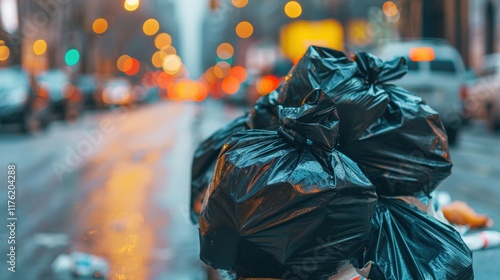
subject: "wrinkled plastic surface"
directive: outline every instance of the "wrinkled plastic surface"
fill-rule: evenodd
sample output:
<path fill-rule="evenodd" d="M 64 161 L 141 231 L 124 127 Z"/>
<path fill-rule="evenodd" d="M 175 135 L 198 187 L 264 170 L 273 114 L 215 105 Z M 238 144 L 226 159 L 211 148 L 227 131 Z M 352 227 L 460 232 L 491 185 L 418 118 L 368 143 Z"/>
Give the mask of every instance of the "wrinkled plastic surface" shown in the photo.
<path fill-rule="evenodd" d="M 352 62 L 342 52 L 320 47 L 310 47 L 305 55 L 289 73 L 279 93 L 278 103 L 287 106 L 299 106 L 307 93 L 316 88 L 321 88 L 336 102 L 340 119 L 339 150 L 359 164 L 367 176 L 377 188 L 378 193 L 382 195 L 414 195 L 424 192 L 427 196 L 443 180 L 450 174 L 452 165 L 448 150 L 447 137 L 439 115 L 420 98 L 397 86 L 387 83 L 405 75 L 407 70 L 406 63 L 403 58 L 385 62 L 367 53 L 358 53 Z"/>
<path fill-rule="evenodd" d="M 426 279 L 440 279 L 458 280 L 473 279 L 472 253 L 462 240 L 459 233 L 450 226 L 446 225 L 431 217 L 414 206 L 397 199 L 379 198 L 372 221 L 372 232 L 365 256 L 364 263 L 372 262 L 369 279 L 373 280 Z"/>
<path fill-rule="evenodd" d="M 224 147 L 219 157 L 212 182 L 209 186 L 200 217 L 200 259 L 214 268 L 230 270 L 244 277 L 266 277 L 284 279 L 304 278 L 313 279 L 324 279 L 335 273 L 340 263 L 358 258 L 362 252 L 368 237 L 372 212 L 377 199 L 374 187 L 353 161 L 334 149 L 339 123 L 334 104 L 331 99 L 319 91 L 313 91 L 300 108 L 279 108 L 281 127 L 277 130 L 261 130 L 253 129 L 239 132 L 233 135 Z"/>
<path fill-rule="evenodd" d="M 199 144 L 194 154 L 191 172 L 191 219 L 194 223 L 198 223 L 198 217 L 201 207 L 206 189 L 212 177 L 216 161 L 221 149 L 231 135 L 242 130 L 247 129 L 248 115 L 244 115 L 238 118 L 237 118 Z"/>
<path fill-rule="evenodd" d="M 216 132 L 208 138 L 199 144 L 194 154 L 191 171 L 191 219 L 193 223 L 198 224 L 198 217 L 206 190 L 213 174 L 217 158 L 223 146 L 232 135 L 239 131 L 251 128 L 275 128 L 279 126 L 279 122 L 277 110 L 277 92 L 275 91 L 268 95 L 261 97 L 257 102 L 249 114 L 246 114 L 237 118 Z"/>

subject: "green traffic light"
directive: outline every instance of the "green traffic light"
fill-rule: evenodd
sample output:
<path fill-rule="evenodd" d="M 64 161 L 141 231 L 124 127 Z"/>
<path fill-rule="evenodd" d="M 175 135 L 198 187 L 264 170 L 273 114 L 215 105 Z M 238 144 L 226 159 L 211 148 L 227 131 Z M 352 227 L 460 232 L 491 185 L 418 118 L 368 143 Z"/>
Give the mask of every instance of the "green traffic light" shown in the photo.
<path fill-rule="evenodd" d="M 68 50 L 65 56 L 65 61 L 67 65 L 72 66 L 78 63 L 80 58 L 80 54 L 79 54 L 78 50 L 74 49 L 69 49 L 71 50 Z"/>

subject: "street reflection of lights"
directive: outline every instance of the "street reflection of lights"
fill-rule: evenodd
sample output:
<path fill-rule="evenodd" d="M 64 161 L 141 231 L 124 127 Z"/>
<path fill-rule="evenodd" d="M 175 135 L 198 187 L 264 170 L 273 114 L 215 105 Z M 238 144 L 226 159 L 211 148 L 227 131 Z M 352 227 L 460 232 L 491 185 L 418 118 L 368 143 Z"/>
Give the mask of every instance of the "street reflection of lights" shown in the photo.
<path fill-rule="evenodd" d="M 124 2 L 124 6 L 125 10 L 126 10 L 131 12 L 137 10 L 140 4 L 140 1 L 138 0 L 127 0 Z"/>
<path fill-rule="evenodd" d="M 295 1 L 290 1 L 285 5 L 284 10 L 285 14 L 289 17 L 291 18 L 295 18 L 299 17 L 302 13 L 302 9 L 301 4 Z"/>
<path fill-rule="evenodd" d="M 247 77 L 247 74 L 246 69 L 240 66 L 234 66 L 230 71 L 229 75 L 235 78 L 241 83 L 245 81 Z"/>
<path fill-rule="evenodd" d="M 228 94 L 234 94 L 238 91 L 240 87 L 240 83 L 238 79 L 230 75 L 223 80 L 221 86 L 223 91 Z"/>
<path fill-rule="evenodd" d="M 119 57 L 117 61 L 117 67 L 121 72 L 125 72 L 124 67 L 125 61 L 126 61 L 131 57 L 127 55 L 123 55 Z"/>
<path fill-rule="evenodd" d="M 164 60 L 163 64 L 163 68 L 165 72 L 169 74 L 174 75 L 178 74 L 181 71 L 182 67 L 182 61 L 180 57 L 176 55 L 172 54 L 173 55 L 167 55 Z"/>
<path fill-rule="evenodd" d="M 93 30 L 96 34 L 102 34 L 107 31 L 108 27 L 108 23 L 106 19 L 102 18 L 99 18 L 94 21 L 92 26 Z"/>
<path fill-rule="evenodd" d="M 151 18 L 147 20 L 146 20 L 143 25 L 143 31 L 145 35 L 151 36 L 155 35 L 159 30 L 159 26 L 160 28 L 158 21 L 155 19 Z"/>
<path fill-rule="evenodd" d="M 231 1 L 233 5 L 234 6 L 238 8 L 242 8 L 246 6 L 248 4 L 248 0 L 231 0 Z"/>
<path fill-rule="evenodd" d="M 0 61 L 4 61 L 8 59 L 10 56 L 10 50 L 7 46 L 0 44 Z M 1 42 L 3 42 L 2 40 Z"/>
<path fill-rule="evenodd" d="M 398 14 L 398 10 L 397 6 L 394 2 L 390 1 L 386 1 L 383 5 L 382 10 L 384 14 L 388 17 L 393 17 L 397 15 Z"/>
<path fill-rule="evenodd" d="M 226 60 L 232 57 L 234 53 L 234 49 L 232 45 L 228 43 L 223 43 L 219 45 L 217 49 L 217 56 L 222 59 L 225 60 Z"/>
<path fill-rule="evenodd" d="M 147 164 L 142 163 L 132 163 L 120 164 L 110 169 L 109 177 L 102 185 L 99 195 L 89 195 L 89 201 L 93 206 L 89 215 L 84 215 L 83 225 L 86 234 L 87 229 L 96 229 L 100 232 L 94 236 L 89 236 L 89 240 L 82 244 L 89 252 L 93 252 L 97 255 L 105 255 L 108 263 L 109 273 L 105 279 L 152 279 L 148 266 L 142 265 L 151 260 L 151 254 L 158 246 L 155 233 L 153 229 L 154 222 L 146 221 L 149 200 L 146 194 L 150 191 L 153 178 L 153 174 Z M 128 118 L 123 125 L 128 131 L 137 132 L 149 127 L 140 119 Z M 121 146 L 115 145 L 109 149 L 110 154 L 123 151 Z M 116 92 L 118 98 L 125 96 L 125 101 L 131 94 Z M 122 90 L 127 91 L 127 87 Z"/>
<path fill-rule="evenodd" d="M 169 34 L 165 33 L 161 33 L 156 36 L 154 43 L 157 49 L 161 49 L 164 47 L 171 45 L 172 41 L 171 37 Z"/>
<path fill-rule="evenodd" d="M 161 68 L 163 64 L 162 52 L 160 51 L 158 51 L 154 53 L 151 60 L 153 65 L 158 68 Z"/>
<path fill-rule="evenodd" d="M 47 44 L 45 40 L 39 39 L 40 40 L 36 40 L 33 45 L 33 52 L 37 55 L 42 55 L 46 52 L 47 48 Z"/>
<path fill-rule="evenodd" d="M 243 21 L 239 23 L 238 24 L 236 27 L 236 33 L 239 37 L 244 39 L 250 37 L 253 33 L 253 28 L 252 24 L 247 21 Z"/>
<path fill-rule="evenodd" d="M 214 68 L 214 73 L 217 78 L 222 79 L 229 75 L 231 68 L 230 64 L 224 61 L 220 61 L 222 62 L 217 63 Z"/>

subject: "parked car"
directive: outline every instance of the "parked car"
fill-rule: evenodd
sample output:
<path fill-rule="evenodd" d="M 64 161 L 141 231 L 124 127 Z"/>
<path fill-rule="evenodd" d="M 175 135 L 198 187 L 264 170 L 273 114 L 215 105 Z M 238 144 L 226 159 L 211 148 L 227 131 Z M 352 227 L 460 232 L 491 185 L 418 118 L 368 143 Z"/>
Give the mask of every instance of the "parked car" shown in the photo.
<path fill-rule="evenodd" d="M 117 78 L 113 78 L 106 80 L 103 84 L 101 93 L 97 96 L 100 96 L 102 104 L 107 107 L 120 106 L 128 106 L 134 104 L 135 101 L 131 84 L 128 80 L 124 78 L 119 77 Z"/>
<path fill-rule="evenodd" d="M 478 72 L 478 76 L 474 84 L 470 87 L 466 101 L 466 105 L 467 111 L 471 118 L 485 119 L 489 129 L 495 132 L 500 132 L 500 54 L 492 54 L 484 57 L 482 60 L 480 68 Z"/>
<path fill-rule="evenodd" d="M 33 76 L 31 76 L 19 66 L 0 69 L 0 125 L 8 123 L 19 123 L 24 132 L 31 133 L 38 131 L 47 127 L 50 121 L 51 103 L 49 93 L 39 86 Z"/>
<path fill-rule="evenodd" d="M 95 75 L 89 74 L 83 74 L 85 75 L 80 75 L 76 78 L 76 82 L 75 83 L 77 87 L 80 91 L 82 95 L 83 103 L 83 105 L 90 108 L 94 108 L 97 107 L 95 96 L 99 90 L 98 83 L 98 81 Z"/>
<path fill-rule="evenodd" d="M 465 88 L 464 80 L 466 72 L 462 58 L 456 49 L 443 40 L 433 39 L 422 39 L 418 40 L 411 40 L 396 42 L 389 42 L 375 51 L 377 55 L 384 59 L 390 59 L 395 57 L 402 56 L 406 58 L 408 67 L 408 74 L 394 83 L 421 97 L 434 109 L 439 113 L 448 135 L 448 140 L 450 145 L 454 145 L 456 141 L 458 133 L 462 125 L 464 101 L 460 98 L 464 96 L 463 92 Z"/>
<path fill-rule="evenodd" d="M 56 118 L 67 120 L 73 120 L 79 117 L 82 107 L 82 98 L 80 90 L 77 88 L 71 80 L 69 75 L 63 69 L 51 69 L 37 76 L 38 82 L 43 89 L 49 92 L 52 104 L 52 109 Z"/>

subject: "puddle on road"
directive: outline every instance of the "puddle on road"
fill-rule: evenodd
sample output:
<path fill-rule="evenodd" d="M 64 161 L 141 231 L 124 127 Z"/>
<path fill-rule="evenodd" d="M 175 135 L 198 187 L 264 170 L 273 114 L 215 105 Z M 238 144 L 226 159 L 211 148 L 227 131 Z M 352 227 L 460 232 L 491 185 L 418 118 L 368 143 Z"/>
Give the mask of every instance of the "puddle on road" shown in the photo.
<path fill-rule="evenodd" d="M 146 210 L 148 189 L 151 185 L 152 173 L 147 167 L 139 164 L 119 164 L 112 170 L 110 178 L 102 188 L 94 190 L 94 194 L 90 196 L 88 203 L 93 206 L 93 212 L 86 221 L 80 221 L 88 231 L 77 246 L 78 249 L 103 257 L 109 262 L 110 272 L 108 279 L 148 279 L 149 273 L 148 269 L 151 255 L 154 247 L 154 232 L 150 225 L 144 222 L 144 217 Z"/>

